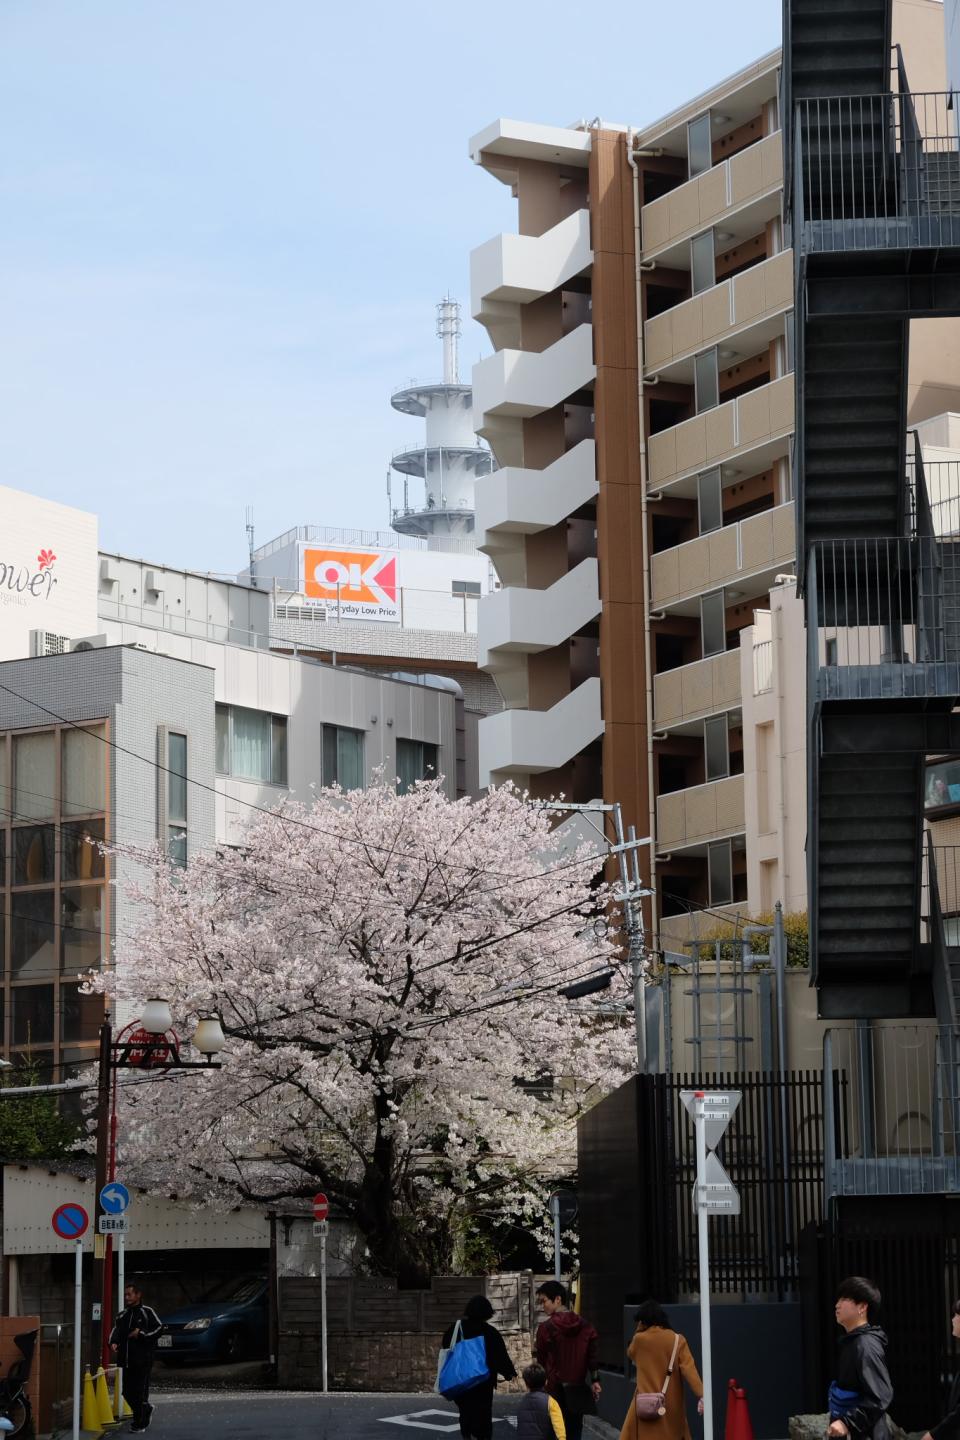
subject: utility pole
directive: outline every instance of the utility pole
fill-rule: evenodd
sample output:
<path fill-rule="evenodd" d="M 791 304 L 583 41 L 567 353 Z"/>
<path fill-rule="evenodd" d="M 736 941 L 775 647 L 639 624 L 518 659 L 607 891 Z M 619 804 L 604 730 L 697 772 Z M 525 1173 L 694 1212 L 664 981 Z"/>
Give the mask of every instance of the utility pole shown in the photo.
<path fill-rule="evenodd" d="M 99 1037 L 98 1092 L 97 1098 L 94 1225 L 94 1245 L 92 1279 L 92 1301 L 90 1342 L 91 1370 L 95 1373 L 102 1363 L 104 1324 L 106 1319 L 109 1329 L 110 1317 L 103 1317 L 106 1267 L 110 1237 L 99 1234 L 99 1218 L 103 1211 L 101 1195 L 107 1183 L 111 1110 L 112 1028 L 109 1012 L 100 1026 Z"/>
<path fill-rule="evenodd" d="M 627 943 L 627 957 L 631 972 L 638 1073 L 646 1073 L 648 1068 L 646 1033 L 646 945 L 642 901 L 654 892 L 643 885 L 639 866 L 638 851 L 651 845 L 651 836 L 638 840 L 633 825 L 625 832 L 620 803 L 607 804 L 599 801 L 582 804 L 550 800 L 544 804 L 552 811 L 604 816 L 597 828 L 606 846 L 608 858 L 616 858 L 619 870 L 619 889 L 614 890 L 614 898 L 622 905 Z M 612 844 L 606 835 L 605 818 L 611 816 L 614 837 Z"/>

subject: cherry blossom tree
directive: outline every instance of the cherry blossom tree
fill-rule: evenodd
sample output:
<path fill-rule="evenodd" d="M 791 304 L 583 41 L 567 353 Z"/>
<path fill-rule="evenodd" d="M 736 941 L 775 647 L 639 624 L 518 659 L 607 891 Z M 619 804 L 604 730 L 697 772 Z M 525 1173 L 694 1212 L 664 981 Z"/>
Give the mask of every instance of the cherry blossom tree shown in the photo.
<path fill-rule="evenodd" d="M 267 1203 L 325 1191 L 364 1236 L 370 1268 L 412 1284 L 450 1264 L 458 1236 L 487 1216 L 524 1218 L 544 1180 L 573 1167 L 576 1117 L 631 1072 L 630 1024 L 561 997 L 559 989 L 607 964 L 616 970 L 611 995 L 625 1000 L 630 990 L 617 968 L 616 936 L 602 922 L 611 902 L 590 846 L 564 853 L 552 833 L 549 813 L 506 786 L 475 802 L 448 800 L 438 780 L 401 795 L 385 784 L 350 792 L 319 790 L 310 809 L 291 803 L 253 819 L 242 848 L 199 854 L 184 872 L 157 854 L 136 890 L 141 918 L 137 932 L 118 940 L 116 970 L 99 982 L 133 1011 L 154 993 L 168 997 L 184 1034 L 200 1016 L 219 1013 L 228 1042 L 222 1069 L 175 1081 L 124 1087 L 121 1120 L 128 1169 L 147 1169 L 173 1193 Z"/>

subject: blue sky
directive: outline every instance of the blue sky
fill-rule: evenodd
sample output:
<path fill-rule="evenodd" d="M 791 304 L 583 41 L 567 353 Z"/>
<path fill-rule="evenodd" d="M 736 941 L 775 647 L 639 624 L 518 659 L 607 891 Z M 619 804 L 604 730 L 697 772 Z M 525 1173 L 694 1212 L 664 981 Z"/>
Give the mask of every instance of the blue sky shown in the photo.
<path fill-rule="evenodd" d="M 0 482 L 99 512 L 103 547 L 213 572 L 233 572 L 244 562 L 244 506 L 253 504 L 258 543 L 297 523 L 386 526 L 385 473 L 390 452 L 419 434 L 418 422 L 391 411 L 388 394 L 407 378 L 440 372 L 433 306 L 447 287 L 464 303 L 463 367 L 489 351 L 484 332 L 467 319 L 469 249 L 515 223 L 509 191 L 468 161 L 467 138 L 499 115 L 563 124 L 585 115 L 643 125 L 778 44 L 780 7 L 771 0 L 738 0 L 733 8 L 695 0 L 592 7 L 561 0 L 482 0 L 473 4 L 328 4 L 307 0 L 1 0 L 0 28 Z"/>

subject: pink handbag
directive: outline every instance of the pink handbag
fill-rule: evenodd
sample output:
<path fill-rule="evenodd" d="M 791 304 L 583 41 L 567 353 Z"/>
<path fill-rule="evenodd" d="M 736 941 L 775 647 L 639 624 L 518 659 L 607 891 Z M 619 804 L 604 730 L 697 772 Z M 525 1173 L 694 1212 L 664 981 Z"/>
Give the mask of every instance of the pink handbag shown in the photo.
<path fill-rule="evenodd" d="M 635 1397 L 635 1407 L 637 1419 L 643 1421 L 655 1421 L 666 1415 L 666 1394 L 675 1366 L 680 1338 L 678 1333 L 675 1338 L 669 1366 L 666 1375 L 661 1391 L 656 1393 L 637 1393 Z"/>

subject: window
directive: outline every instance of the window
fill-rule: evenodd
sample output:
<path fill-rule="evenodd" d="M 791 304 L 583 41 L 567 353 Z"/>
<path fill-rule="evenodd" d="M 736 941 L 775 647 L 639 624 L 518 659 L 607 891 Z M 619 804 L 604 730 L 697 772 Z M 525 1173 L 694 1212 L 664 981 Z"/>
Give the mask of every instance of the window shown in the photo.
<path fill-rule="evenodd" d="M 695 356 L 695 394 L 696 412 L 699 414 L 716 407 L 719 403 L 719 383 L 717 350 L 714 348 Z"/>
<path fill-rule="evenodd" d="M 715 246 L 714 231 L 711 229 L 692 239 L 690 243 L 692 294 L 697 294 L 714 286 L 716 282 L 715 273 Z"/>
<path fill-rule="evenodd" d="M 732 843 L 728 840 L 708 844 L 707 850 L 709 889 L 709 905 L 725 905 L 733 903 Z"/>
<path fill-rule="evenodd" d="M 705 719 L 704 724 L 705 758 L 705 773 L 707 782 L 724 778 L 730 774 L 728 720 L 725 714 Z"/>
<path fill-rule="evenodd" d="M 960 808 L 960 759 L 927 766 L 926 773 L 924 805 L 926 812 L 937 811 L 949 808 Z"/>
<path fill-rule="evenodd" d="M 365 780 L 364 759 L 364 731 L 324 724 L 322 739 L 322 777 L 324 786 L 338 785 L 345 790 L 362 788 Z"/>
<path fill-rule="evenodd" d="M 102 722 L 51 726 L 43 731 L 0 734 L 0 878 L 3 903 L 0 912 L 0 1044 L 12 1058 L 27 1052 L 29 1063 L 60 1080 L 68 1073 L 67 1066 L 82 1067 L 96 1058 L 97 1030 L 104 1013 L 103 996 L 80 996 L 77 976 L 103 966 L 109 935 L 105 895 L 111 861 L 99 847 L 110 839 L 105 811 L 110 753 Z"/>
<path fill-rule="evenodd" d="M 721 471 L 717 467 L 698 476 L 698 498 L 699 532 L 702 535 L 721 528 L 723 523 Z"/>
<path fill-rule="evenodd" d="M 55 768 L 55 738 L 52 732 L 14 736 L 13 751 L 14 781 L 14 807 L 17 819 L 45 819 L 54 816 L 56 803 L 55 796 L 56 779 Z"/>
<path fill-rule="evenodd" d="M 398 738 L 396 744 L 396 757 L 398 781 L 398 793 L 405 794 L 414 786 L 417 781 L 435 779 L 438 772 L 438 745 L 427 742 Z"/>
<path fill-rule="evenodd" d="M 287 721 L 285 717 L 236 706 L 217 705 L 216 710 L 216 765 L 218 773 L 238 778 L 279 785 L 287 784 Z"/>
<path fill-rule="evenodd" d="M 167 794 L 167 852 L 176 865 L 185 866 L 187 862 L 187 737 L 183 734 L 170 732 L 167 736 L 167 762 L 168 772 L 166 776 Z"/>
<path fill-rule="evenodd" d="M 717 591 L 701 596 L 701 637 L 703 658 L 726 650 L 726 633 L 724 595 L 723 591 Z"/>
<path fill-rule="evenodd" d="M 480 597 L 481 593 L 481 586 L 480 582 L 454 579 L 452 582 L 452 592 L 454 596 Z"/>
<path fill-rule="evenodd" d="M 688 123 L 687 130 L 688 160 L 688 174 L 691 179 L 713 167 L 711 118 L 709 112 Z"/>

